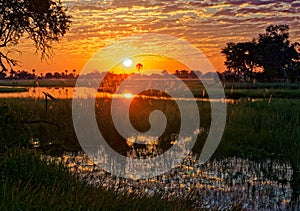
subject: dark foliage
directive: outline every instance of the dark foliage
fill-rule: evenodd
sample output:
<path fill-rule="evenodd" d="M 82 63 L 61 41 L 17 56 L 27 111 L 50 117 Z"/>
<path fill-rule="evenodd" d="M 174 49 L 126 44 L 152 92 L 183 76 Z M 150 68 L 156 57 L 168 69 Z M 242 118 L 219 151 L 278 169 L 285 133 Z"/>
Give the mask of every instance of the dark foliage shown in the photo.
<path fill-rule="evenodd" d="M 265 33 L 259 35 L 258 39 L 254 39 L 249 42 L 232 43 L 234 42 L 227 43 L 227 46 L 221 51 L 226 57 L 225 65 L 227 66 L 227 71 L 224 73 L 226 77 L 244 81 L 257 79 L 267 81 L 293 80 L 298 80 L 300 75 L 299 65 L 300 61 L 300 49 L 298 43 L 292 43 L 289 39 L 289 25 L 271 25 L 266 28 Z M 263 74 L 259 74 L 259 77 L 255 77 L 254 71 L 261 69 Z"/>
<path fill-rule="evenodd" d="M 49 57 L 51 56 L 51 45 L 54 41 L 58 41 L 61 37 L 65 35 L 69 28 L 71 22 L 70 17 L 66 14 L 66 10 L 60 0 L 0 0 L 0 53 L 0 66 L 3 72 L 7 71 L 7 66 L 13 67 L 18 64 L 18 60 L 12 59 L 9 55 L 13 50 L 23 36 L 33 41 L 35 45 L 36 51 L 41 53 L 42 58 Z"/>

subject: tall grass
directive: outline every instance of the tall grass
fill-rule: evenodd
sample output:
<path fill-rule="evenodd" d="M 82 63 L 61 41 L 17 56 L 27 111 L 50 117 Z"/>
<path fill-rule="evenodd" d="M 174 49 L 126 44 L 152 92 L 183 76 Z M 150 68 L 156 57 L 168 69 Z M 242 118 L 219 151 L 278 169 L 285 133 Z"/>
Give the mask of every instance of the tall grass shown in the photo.
<path fill-rule="evenodd" d="M 295 160 L 300 159 L 299 155 L 300 145 L 300 132 L 298 129 L 300 126 L 300 100 L 294 100 L 283 99 L 279 100 L 272 100 L 270 103 L 266 98 L 266 100 L 254 102 L 250 102 L 242 101 L 240 104 L 228 105 L 227 122 L 222 141 L 217 154 L 230 153 L 239 153 L 240 156 L 251 156 L 254 158 L 258 156 L 269 157 L 275 157 L 284 159 Z"/>
<path fill-rule="evenodd" d="M 238 104 L 228 104 L 227 115 L 227 121 L 223 137 L 221 144 L 216 153 L 216 156 L 261 156 L 265 157 L 274 156 L 276 157 L 286 155 L 291 159 L 297 160 L 300 138 L 300 132 L 298 129 L 300 125 L 300 100 L 274 99 L 270 102 L 266 100 L 254 102 L 242 101 Z M 2 136 L 0 138 L 1 146 L 9 147 L 16 144 L 27 146 L 30 139 L 39 140 L 41 146 L 47 148 L 51 145 L 62 150 L 81 150 L 73 128 L 71 109 L 71 100 L 60 100 L 57 102 L 50 102 L 46 111 L 44 100 L 36 100 L 27 98 L 22 100 L 18 99 L 0 99 L 0 128 Z M 150 127 L 148 120 L 149 115 L 153 110 L 158 109 L 162 110 L 167 116 L 168 124 L 161 140 L 168 141 L 168 137 L 173 134 L 178 132 L 180 128 L 180 114 L 178 108 L 174 103 L 163 100 L 136 100 L 131 104 L 130 116 L 132 124 L 137 130 L 143 131 L 147 131 Z M 110 100 L 106 99 L 98 99 L 95 106 L 99 128 L 104 134 L 110 144 L 120 146 L 122 139 L 115 129 L 112 120 L 110 112 Z M 210 127 L 210 104 L 207 102 L 198 102 L 201 121 L 200 127 L 205 131 L 199 135 L 194 151 L 200 152 Z"/>
<path fill-rule="evenodd" d="M 41 148 L 55 153 L 62 152 L 65 150 L 72 150 L 79 151 L 80 147 L 77 141 L 72 122 L 71 105 L 71 100 L 61 100 L 57 102 L 52 101 L 48 103 L 48 108 L 46 109 L 44 99 L 32 99 L 28 98 L 26 99 L 0 99 L 0 130 L 2 135 L 0 138 L 1 148 L 6 148 L 17 144 L 17 145 L 25 147 L 32 141 L 39 141 Z"/>
<path fill-rule="evenodd" d="M 0 171 L 1 175 L 0 182 L 0 210 L 25 210 L 29 209 L 62 210 L 97 210 L 101 209 L 106 210 L 170 210 L 193 209 L 186 201 L 162 200 L 159 196 L 148 198 L 150 197 L 125 194 L 117 194 L 112 191 L 103 190 L 101 187 L 97 188 L 84 185 L 75 177 L 70 174 L 67 169 L 54 163 L 48 163 L 42 160 L 39 155 L 32 151 L 15 150 L 14 152 L 7 153 L 1 156 L 0 165 Z"/>

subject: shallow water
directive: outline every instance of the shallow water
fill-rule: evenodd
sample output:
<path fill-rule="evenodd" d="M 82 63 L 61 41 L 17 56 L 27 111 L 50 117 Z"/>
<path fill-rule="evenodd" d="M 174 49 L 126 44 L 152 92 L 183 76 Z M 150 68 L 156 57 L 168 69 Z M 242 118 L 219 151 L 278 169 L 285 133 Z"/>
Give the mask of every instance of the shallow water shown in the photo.
<path fill-rule="evenodd" d="M 40 87 L 30 87 L 29 89 L 28 87 L 28 92 L 24 92 L 6 93 L 0 93 L 0 98 L 27 98 L 42 99 L 46 96 L 42 93 L 45 92 L 50 94 L 54 97 L 60 99 L 68 99 L 72 98 L 73 94 L 73 88 L 69 87 L 54 88 Z"/>
<path fill-rule="evenodd" d="M 0 93 L 0 98 L 25 98 L 42 99 L 46 98 L 44 92 L 49 94 L 57 99 L 72 99 L 74 94 L 74 87 L 60 87 L 56 88 L 40 87 L 29 87 L 27 92 L 2 93 Z M 163 100 L 171 100 L 167 97 L 140 95 L 136 96 L 129 93 L 119 94 L 113 94 L 105 92 L 97 92 L 97 97 L 99 98 L 103 97 L 108 98 L 126 98 L 130 99 L 135 97 L 139 97 L 144 99 Z M 231 104 L 235 104 L 240 102 L 240 100 L 230 99 L 218 99 L 198 98 L 172 98 L 170 99 L 182 101 L 193 101 L 193 100 L 205 102 L 225 102 Z M 92 89 L 85 87 L 78 87 L 78 92 L 82 94 L 82 98 L 94 97 L 90 95 Z"/>
<path fill-rule="evenodd" d="M 219 160 L 213 160 L 201 165 L 192 155 L 186 158 L 181 165 L 162 175 L 150 179 L 138 180 L 119 178 L 111 175 L 98 167 L 87 157 L 83 154 L 76 155 L 70 154 L 66 154 L 63 156 L 55 159 L 68 167 L 72 173 L 78 175 L 84 183 L 95 186 L 101 186 L 106 189 L 112 189 L 118 193 L 133 193 L 140 196 L 145 195 L 153 196 L 158 194 L 165 198 L 176 197 L 185 198 L 191 201 L 196 208 L 202 208 L 226 210 L 239 206 L 245 210 L 262 209 L 279 209 L 283 210 L 292 208 L 290 206 L 292 191 L 290 183 L 293 172 L 289 163 L 275 162 L 268 161 L 262 162 L 255 162 L 245 159 L 235 157 Z M 47 158 L 53 160 L 54 158 L 49 157 Z M 299 205 L 296 209 L 300 209 Z"/>

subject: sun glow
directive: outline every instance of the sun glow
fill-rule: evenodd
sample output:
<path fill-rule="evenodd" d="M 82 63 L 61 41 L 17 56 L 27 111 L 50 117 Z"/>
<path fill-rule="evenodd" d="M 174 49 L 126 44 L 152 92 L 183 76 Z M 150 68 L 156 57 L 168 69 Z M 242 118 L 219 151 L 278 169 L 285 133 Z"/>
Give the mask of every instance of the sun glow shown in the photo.
<path fill-rule="evenodd" d="M 111 68 L 111 71 L 115 73 L 124 73 L 128 74 L 135 73 L 135 74 L 139 73 L 144 74 L 149 73 L 149 75 L 152 70 L 157 70 L 161 71 L 166 70 L 171 74 L 176 72 L 176 70 L 190 70 L 190 68 L 183 64 L 181 62 L 168 57 L 157 55 L 137 55 L 139 56 L 129 57 L 122 57 L 127 59 L 122 59 L 121 62 Z"/>
<path fill-rule="evenodd" d="M 125 98 L 129 99 L 133 98 L 133 95 L 130 93 L 125 93 L 124 96 Z"/>

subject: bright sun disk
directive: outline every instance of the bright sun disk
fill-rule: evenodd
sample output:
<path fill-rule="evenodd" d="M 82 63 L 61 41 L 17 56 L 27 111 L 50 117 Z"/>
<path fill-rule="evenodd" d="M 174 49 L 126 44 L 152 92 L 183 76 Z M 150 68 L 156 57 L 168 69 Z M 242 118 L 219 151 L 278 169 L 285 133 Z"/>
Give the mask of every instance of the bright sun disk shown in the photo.
<path fill-rule="evenodd" d="M 127 59 L 123 61 L 123 65 L 126 67 L 128 67 L 132 66 L 132 62 L 133 63 L 131 59 Z"/>

